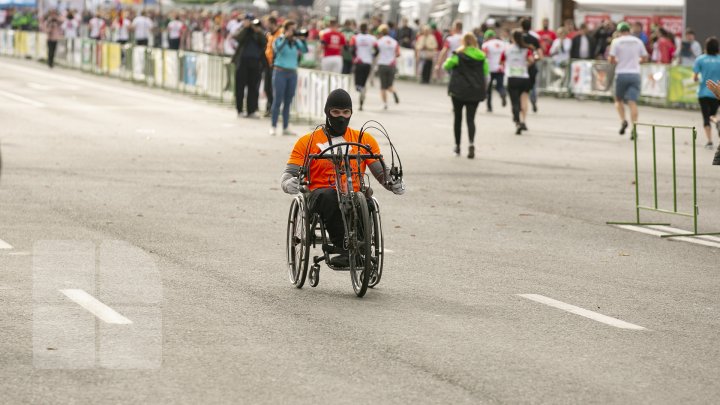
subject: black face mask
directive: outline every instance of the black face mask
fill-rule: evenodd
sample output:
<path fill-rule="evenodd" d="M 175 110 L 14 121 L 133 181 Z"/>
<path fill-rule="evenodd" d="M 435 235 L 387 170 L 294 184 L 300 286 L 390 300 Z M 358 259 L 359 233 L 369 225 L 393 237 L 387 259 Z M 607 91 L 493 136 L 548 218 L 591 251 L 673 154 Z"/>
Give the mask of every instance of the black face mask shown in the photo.
<path fill-rule="evenodd" d="M 347 128 L 349 123 L 349 119 L 342 116 L 334 117 L 330 115 L 326 115 L 326 125 L 330 134 L 333 136 L 341 136 L 345 134 Z"/>

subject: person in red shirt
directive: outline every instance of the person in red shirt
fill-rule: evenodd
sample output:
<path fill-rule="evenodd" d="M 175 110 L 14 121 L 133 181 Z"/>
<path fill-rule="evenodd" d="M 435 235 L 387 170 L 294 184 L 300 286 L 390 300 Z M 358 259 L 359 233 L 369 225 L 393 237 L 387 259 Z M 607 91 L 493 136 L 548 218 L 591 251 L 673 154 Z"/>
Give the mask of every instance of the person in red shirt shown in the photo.
<path fill-rule="evenodd" d="M 653 50 L 653 61 L 657 63 L 665 64 L 669 64 L 672 62 L 675 52 L 675 46 L 672 34 L 666 30 L 660 27 L 659 32 L 659 37 L 654 45 Z"/>
<path fill-rule="evenodd" d="M 338 31 L 338 23 L 336 19 L 331 19 L 329 23 L 329 29 L 322 35 L 321 40 L 323 55 L 321 62 L 321 70 L 330 72 L 341 73 L 343 64 L 342 53 L 343 50 L 346 45 L 346 38 L 342 33 Z"/>
<path fill-rule="evenodd" d="M 540 43 L 544 54 L 549 56 L 549 51 L 552 44 L 557 38 L 557 36 L 555 32 L 549 29 L 549 19 L 545 17 L 542 21 L 542 30 L 535 32 L 538 34 Z"/>
<path fill-rule="evenodd" d="M 432 33 L 437 41 L 438 47 L 442 44 L 444 43 L 442 33 L 437 28 L 437 23 L 433 22 L 429 24 L 432 30 Z"/>

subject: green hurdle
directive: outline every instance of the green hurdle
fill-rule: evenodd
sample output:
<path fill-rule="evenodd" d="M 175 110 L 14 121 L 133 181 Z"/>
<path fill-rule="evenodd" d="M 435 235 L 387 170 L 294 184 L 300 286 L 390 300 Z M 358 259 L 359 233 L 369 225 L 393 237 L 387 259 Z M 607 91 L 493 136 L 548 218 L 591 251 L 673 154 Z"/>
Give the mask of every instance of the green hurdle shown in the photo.
<path fill-rule="evenodd" d="M 662 235 L 663 238 L 711 235 L 720 235 L 720 233 L 698 233 L 698 218 L 699 212 L 697 194 L 696 144 L 697 132 L 695 127 L 662 125 L 635 123 L 633 127 L 634 153 L 636 222 L 606 222 L 612 225 L 638 225 L 642 226 L 653 225 L 660 225 L 669 226 L 669 223 L 642 222 L 640 214 L 642 210 L 693 218 L 693 233 L 687 233 Z M 676 130 L 690 130 L 692 134 L 692 181 L 693 197 L 692 212 L 683 212 L 678 210 L 677 179 L 676 148 Z M 673 205 L 672 209 L 666 209 L 660 208 L 658 200 L 658 184 L 656 142 L 656 128 L 663 128 L 670 129 L 672 140 L 672 165 Z M 653 206 L 644 206 L 640 204 L 640 194 L 638 160 L 638 141 L 637 130 L 638 126 L 650 127 L 652 131 L 653 171 Z"/>

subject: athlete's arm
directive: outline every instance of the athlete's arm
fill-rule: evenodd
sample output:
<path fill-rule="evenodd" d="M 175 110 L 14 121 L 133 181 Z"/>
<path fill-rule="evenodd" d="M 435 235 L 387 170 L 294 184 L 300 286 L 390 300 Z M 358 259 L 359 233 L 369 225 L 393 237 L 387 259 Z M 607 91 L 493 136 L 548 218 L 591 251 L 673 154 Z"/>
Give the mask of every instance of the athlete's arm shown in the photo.
<path fill-rule="evenodd" d="M 298 176 L 300 172 L 300 166 L 293 164 L 287 164 L 286 168 L 281 177 L 281 187 L 284 192 L 290 194 L 295 194 L 299 193 L 299 180 Z"/>
<path fill-rule="evenodd" d="M 378 161 L 375 161 L 368 166 L 371 172 L 376 179 L 385 189 L 394 193 L 400 195 L 404 193 L 405 189 L 404 181 L 402 179 L 398 179 L 398 181 L 393 182 L 391 178 L 389 169 L 383 170 L 382 164 Z"/>

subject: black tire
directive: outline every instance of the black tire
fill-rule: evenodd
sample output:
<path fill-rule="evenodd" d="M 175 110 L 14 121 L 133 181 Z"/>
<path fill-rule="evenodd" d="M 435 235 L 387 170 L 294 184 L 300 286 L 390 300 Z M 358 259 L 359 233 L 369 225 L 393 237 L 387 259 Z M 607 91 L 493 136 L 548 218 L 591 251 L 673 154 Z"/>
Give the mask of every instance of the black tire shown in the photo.
<path fill-rule="evenodd" d="M 353 209 L 350 215 L 351 230 L 354 234 L 349 248 L 350 254 L 350 273 L 352 285 L 355 292 L 358 297 L 363 297 L 367 290 L 372 270 L 371 254 L 372 244 L 371 239 L 372 235 L 371 224 L 371 220 L 366 200 L 363 194 L 355 193 L 353 199 Z"/>
<path fill-rule="evenodd" d="M 286 244 L 287 262 L 290 282 L 298 288 L 302 288 L 306 279 L 309 261 L 310 246 L 309 229 L 309 216 L 302 196 L 294 198 L 291 204 L 288 221 Z"/>
<path fill-rule="evenodd" d="M 369 288 L 373 288 L 381 281 L 384 259 L 384 242 L 380 217 L 379 206 L 373 201 L 374 205 L 374 209 L 371 214 L 372 224 L 372 245 L 371 258 L 373 267 L 369 283 Z"/>

